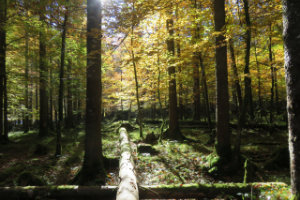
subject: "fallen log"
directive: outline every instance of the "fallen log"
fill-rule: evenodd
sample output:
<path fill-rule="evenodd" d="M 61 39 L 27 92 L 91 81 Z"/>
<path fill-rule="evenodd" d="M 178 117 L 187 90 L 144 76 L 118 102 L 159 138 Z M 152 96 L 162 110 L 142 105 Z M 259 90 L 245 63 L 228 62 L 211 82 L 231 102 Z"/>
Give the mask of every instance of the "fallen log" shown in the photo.
<path fill-rule="evenodd" d="M 228 195 L 236 197 L 241 197 L 241 195 L 247 193 L 254 196 L 259 196 L 261 190 L 264 190 L 274 188 L 278 189 L 284 187 L 288 186 L 284 183 L 275 182 L 273 183 L 229 183 L 207 184 L 196 184 L 174 185 L 166 185 L 154 186 L 140 187 L 139 192 L 140 190 L 140 199 L 182 199 L 197 198 L 195 199 L 207 198 L 211 199 L 219 197 L 223 197 Z"/>
<path fill-rule="evenodd" d="M 117 190 L 117 186 L 84 186 L 64 185 L 59 186 L 28 186 L 22 187 L 18 186 L 14 187 L 0 187 L 0 200 L 18 200 L 23 199 L 21 200 L 50 199 L 67 199 L 65 200 L 72 199 L 104 199 L 111 200 L 115 199 L 116 192 Z"/>
<path fill-rule="evenodd" d="M 227 195 L 238 196 L 246 193 L 251 194 L 254 196 L 258 196 L 262 190 L 277 190 L 288 186 L 284 183 L 276 182 L 264 183 L 229 183 L 207 184 L 195 184 L 173 185 L 142 186 L 139 187 L 139 198 L 144 199 L 167 199 L 202 198 L 212 198 L 221 197 Z M 18 187 L 20 186 L 12 187 L 0 187 L 0 194 L 1 200 L 17 200 L 22 199 L 26 200 L 33 199 L 104 199 L 106 200 L 115 199 L 118 187 L 116 186 L 81 186 L 64 185 L 60 186 L 34 186 Z"/>
<path fill-rule="evenodd" d="M 137 183 L 137 178 L 136 178 L 133 158 L 131 152 L 131 148 L 130 143 L 127 132 L 125 128 L 120 128 L 119 132 L 120 134 L 120 145 L 121 153 L 119 167 L 119 174 L 120 182 L 118 188 L 117 196 L 116 200 L 137 200 L 139 199 L 139 195 Z"/>

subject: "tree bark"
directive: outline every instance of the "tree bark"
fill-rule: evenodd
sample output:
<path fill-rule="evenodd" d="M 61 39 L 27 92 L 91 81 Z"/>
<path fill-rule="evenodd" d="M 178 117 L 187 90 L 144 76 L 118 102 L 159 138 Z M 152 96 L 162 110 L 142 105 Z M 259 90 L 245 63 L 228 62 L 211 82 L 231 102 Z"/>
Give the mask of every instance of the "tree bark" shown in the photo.
<path fill-rule="evenodd" d="M 2 137 L 2 139 L 7 140 L 4 129 L 4 95 L 5 85 L 4 85 L 6 62 L 6 29 L 5 31 L 7 9 L 7 1 L 5 0 L 1 0 L 0 3 L 0 137 Z"/>
<path fill-rule="evenodd" d="M 202 83 L 204 91 L 203 91 L 205 102 L 205 108 L 208 125 L 208 127 L 211 131 L 212 129 L 212 123 L 210 113 L 210 105 L 208 91 L 206 75 L 205 64 L 204 66 L 203 58 L 201 54 L 199 54 L 200 65 L 202 74 Z"/>
<path fill-rule="evenodd" d="M 56 151 L 55 155 L 58 156 L 60 156 L 62 152 L 61 139 L 61 133 L 63 125 L 63 110 L 64 90 L 64 71 L 65 61 L 66 37 L 67 28 L 68 16 L 68 7 L 66 7 L 66 9 L 64 17 L 64 21 L 62 25 L 62 34 L 61 39 L 62 37 L 61 44 L 61 60 L 60 67 L 59 80 L 60 80 L 59 84 L 59 88 L 58 107 L 58 123 L 56 141 Z"/>
<path fill-rule="evenodd" d="M 270 115 L 270 123 L 272 126 L 274 119 L 274 98 L 275 80 L 275 70 L 273 64 L 272 44 L 272 35 L 271 37 L 272 31 L 272 24 L 271 26 L 270 24 L 269 46 L 268 44 L 269 56 L 269 61 L 271 72 L 271 87 L 270 92 L 271 90 L 270 103 L 270 111 L 269 109 Z"/>
<path fill-rule="evenodd" d="M 180 132 L 178 120 L 177 101 L 176 83 L 175 72 L 176 72 L 174 64 L 175 46 L 174 37 L 173 39 L 174 33 L 174 28 L 173 26 L 174 22 L 171 16 L 170 15 L 166 22 L 167 28 L 169 35 L 169 36 L 167 40 L 167 48 L 169 56 L 168 64 L 169 84 L 169 129 L 166 134 L 166 138 L 177 139 L 181 140 L 182 136 Z"/>
<path fill-rule="evenodd" d="M 283 0 L 284 31 L 283 34 L 284 38 L 285 54 L 285 70 L 286 74 L 287 96 L 287 110 L 288 114 L 289 136 L 290 163 L 291 183 L 292 193 L 297 197 L 294 199 L 300 200 L 300 114 L 300 78 L 300 56 L 299 52 L 300 40 L 299 36 L 300 30 L 300 1 L 296 0 Z"/>
<path fill-rule="evenodd" d="M 137 70 L 135 58 L 135 54 L 133 48 L 134 50 L 134 25 L 135 19 L 134 14 L 132 18 L 131 35 L 131 57 L 134 70 L 135 85 L 136 93 L 136 97 L 138 109 L 137 121 L 139 126 L 140 136 L 140 138 L 143 138 L 143 121 L 142 117 L 140 101 L 139 96 L 139 86 L 137 74 Z M 133 12 L 135 11 L 134 2 L 133 4 Z"/>
<path fill-rule="evenodd" d="M 104 184 L 105 180 L 105 175 L 104 170 L 102 148 L 101 121 L 101 97 L 102 99 L 101 89 L 102 85 L 101 80 L 101 44 L 102 32 L 101 27 L 102 21 L 101 16 L 102 18 L 101 10 L 102 12 L 101 2 L 97 0 L 88 0 L 87 3 L 87 79 L 86 102 L 86 122 L 85 151 L 84 160 L 79 182 L 82 184 L 87 184 L 92 181 L 98 180 L 100 184 Z"/>
<path fill-rule="evenodd" d="M 71 127 L 72 129 L 74 125 L 73 118 L 73 103 L 72 86 L 72 60 L 70 59 L 68 60 L 67 71 L 67 77 L 68 75 L 67 82 L 67 118 L 66 127 L 70 129 Z"/>
<path fill-rule="evenodd" d="M 24 76 L 25 80 L 25 97 L 24 95 L 25 103 L 25 108 L 26 110 L 24 114 L 24 133 L 27 133 L 29 130 L 29 37 L 27 28 L 26 27 L 25 40 L 25 72 Z M 27 12 L 26 15 L 27 17 Z"/>
<path fill-rule="evenodd" d="M 217 90 L 216 97 L 217 101 L 216 106 L 216 119 L 217 125 L 216 129 L 217 133 L 217 143 L 216 147 L 217 153 L 220 156 L 221 160 L 228 161 L 231 157 L 231 148 L 229 126 L 229 105 L 228 82 L 227 59 L 227 51 L 225 38 L 224 34 L 225 22 L 225 0 L 214 0 L 214 13 L 215 31 L 220 32 L 216 38 L 216 92 Z"/>
<path fill-rule="evenodd" d="M 258 87 L 258 95 L 259 103 L 259 107 L 260 113 L 263 109 L 262 99 L 261 92 L 261 73 L 260 66 L 258 60 L 257 47 L 256 32 L 255 30 L 255 35 L 254 48 L 255 58 L 257 71 Z"/>
<path fill-rule="evenodd" d="M 245 119 L 247 112 L 247 110 L 250 115 L 251 119 L 254 119 L 254 109 L 253 104 L 252 89 L 251 82 L 252 82 L 251 78 L 249 65 L 250 61 L 251 40 L 251 23 L 250 19 L 249 10 L 248 0 L 243 0 L 246 24 L 247 29 L 246 30 L 246 45 L 245 62 L 244 75 L 245 75 L 244 79 L 245 89 L 243 109 L 242 117 Z"/>
<path fill-rule="evenodd" d="M 40 30 L 39 37 L 39 54 L 40 58 L 39 59 L 40 77 L 39 81 L 40 85 L 39 91 L 40 95 L 40 108 L 39 113 L 40 111 L 39 130 L 39 136 L 44 136 L 48 135 L 48 105 L 47 84 L 47 73 L 46 52 L 46 43 L 45 30 L 43 29 L 44 30 Z M 43 24 L 45 23 L 45 7 L 44 2 L 40 0 L 41 7 L 40 16 L 40 23 Z M 45 28 L 45 25 L 41 27 Z"/>
<path fill-rule="evenodd" d="M 193 119 L 196 120 L 200 120 L 200 83 L 199 60 L 199 52 L 196 50 L 194 50 L 193 55 L 192 61 L 193 63 L 193 92 L 194 114 Z M 200 35 L 199 25 L 196 21 L 196 17 L 198 16 L 194 16 L 194 24 L 193 37 L 192 42 L 193 40 L 193 45 L 197 44 L 198 41 L 199 43 Z M 196 9 L 198 9 L 197 2 L 197 0 L 192 0 L 193 6 L 194 10 L 195 9 L 194 13 L 196 13 Z"/>
<path fill-rule="evenodd" d="M 244 125 L 244 119 L 242 118 L 243 106 L 243 102 L 241 88 L 239 80 L 238 72 L 235 59 L 234 46 L 232 39 L 230 39 L 229 42 L 229 46 L 232 63 L 232 67 L 234 83 L 235 88 L 237 96 L 238 102 L 238 109 L 237 116 L 238 120 L 237 131 L 237 135 L 235 143 L 234 151 L 234 155 L 237 162 L 239 161 L 240 155 L 241 136 L 243 127 Z"/>

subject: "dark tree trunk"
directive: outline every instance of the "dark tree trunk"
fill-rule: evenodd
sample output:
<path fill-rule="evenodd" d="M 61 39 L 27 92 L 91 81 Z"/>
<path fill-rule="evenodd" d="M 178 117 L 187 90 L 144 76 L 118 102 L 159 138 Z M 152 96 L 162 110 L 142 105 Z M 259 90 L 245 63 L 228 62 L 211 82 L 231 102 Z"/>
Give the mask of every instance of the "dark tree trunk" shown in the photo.
<path fill-rule="evenodd" d="M 299 52 L 300 40 L 299 36 L 300 30 L 300 0 L 283 0 L 284 22 L 284 30 L 285 58 L 286 81 L 287 87 L 287 109 L 288 113 L 289 135 L 290 164 L 291 179 L 291 183 L 292 193 L 296 196 L 296 200 L 300 200 L 300 114 L 300 78 L 300 50 Z"/>
<path fill-rule="evenodd" d="M 55 130 L 54 128 L 53 111 L 53 90 L 54 86 L 52 85 L 54 85 L 53 76 L 53 69 L 54 68 L 50 67 L 50 71 L 49 74 L 50 72 L 49 83 L 50 83 L 49 88 L 49 121 L 48 119 L 49 123 L 49 127 L 51 130 Z M 52 58 L 50 58 L 50 62 L 52 65 Z"/>
<path fill-rule="evenodd" d="M 238 118 L 242 111 L 242 108 L 243 104 L 241 88 L 239 80 L 238 72 L 235 59 L 234 46 L 233 42 L 230 38 L 229 42 L 230 56 L 231 54 L 232 66 L 233 76 L 235 88 L 237 94 L 238 104 L 239 116 L 238 114 Z"/>
<path fill-rule="evenodd" d="M 255 59 L 256 63 L 257 71 L 258 87 L 258 95 L 259 103 L 259 107 L 260 113 L 263 109 L 262 103 L 261 88 L 261 75 L 260 66 L 258 61 L 257 48 L 257 41 L 255 38 L 254 44 Z M 256 31 L 255 33 L 255 37 L 256 37 Z"/>
<path fill-rule="evenodd" d="M 26 110 L 24 114 L 24 133 L 27 133 L 29 130 L 29 60 L 28 62 L 29 56 L 29 40 L 28 31 L 26 28 L 25 39 L 25 78 L 25 98 L 24 96 L 25 102 L 25 108 Z"/>
<path fill-rule="evenodd" d="M 160 116 L 163 120 L 164 119 L 163 110 L 161 98 L 160 86 L 161 82 L 161 76 L 160 63 L 159 54 L 157 54 L 157 66 L 158 70 L 157 85 L 157 96 L 159 104 L 160 112 Z"/>
<path fill-rule="evenodd" d="M 72 62 L 71 58 L 68 62 L 67 69 L 67 76 L 68 74 L 67 83 L 67 120 L 66 127 L 70 129 L 71 127 L 72 129 L 74 125 L 73 118 L 73 103 L 72 86 Z"/>
<path fill-rule="evenodd" d="M 65 61 L 66 37 L 67 28 L 68 14 L 68 7 L 67 7 L 65 12 L 64 21 L 62 27 L 62 31 L 61 50 L 61 58 L 60 69 L 59 78 L 60 82 L 59 87 L 58 108 L 58 122 L 56 142 L 56 151 L 55 155 L 58 156 L 60 156 L 62 151 L 61 142 L 61 133 L 63 125 L 63 110 L 64 90 L 64 71 Z"/>
<path fill-rule="evenodd" d="M 274 118 L 274 96 L 275 80 L 275 70 L 273 65 L 273 61 L 272 46 L 272 37 L 271 35 L 272 27 L 270 24 L 270 30 L 269 43 L 268 47 L 269 53 L 269 60 L 271 72 L 271 89 L 270 106 L 270 111 L 269 109 L 270 115 L 270 124 L 273 124 Z"/>
<path fill-rule="evenodd" d="M 167 28 L 169 35 L 168 39 L 167 40 L 167 48 L 170 59 L 169 63 L 168 64 L 169 84 L 169 129 L 166 134 L 167 139 L 168 138 L 177 139 L 182 139 L 182 136 L 180 132 L 178 120 L 177 102 L 176 85 L 176 79 L 175 74 L 176 70 L 175 69 L 174 62 L 172 61 L 175 54 L 175 44 L 173 36 L 174 36 L 174 29 L 173 25 L 174 23 L 172 18 L 168 18 L 166 22 Z"/>
<path fill-rule="evenodd" d="M 5 27 L 6 21 L 7 5 L 7 1 L 5 0 L 0 0 L 0 137 L 2 137 L 2 139 L 7 140 L 8 138 L 6 136 L 4 128 L 4 102 L 5 85 L 4 83 L 5 79 L 6 57 L 6 32 Z"/>
<path fill-rule="evenodd" d="M 232 63 L 232 67 L 234 83 L 235 90 L 237 95 L 238 105 L 238 110 L 237 114 L 238 122 L 237 135 L 235 143 L 234 151 L 234 155 L 237 162 L 238 161 L 240 157 L 240 153 L 241 135 L 242 129 L 244 125 L 244 119 L 242 118 L 242 114 L 243 104 L 241 88 L 239 80 L 238 72 L 235 59 L 234 46 L 232 39 L 230 39 L 229 42 L 229 46 Z"/>
<path fill-rule="evenodd" d="M 178 98 L 179 107 L 178 114 L 179 119 L 183 119 L 183 114 L 184 110 L 183 105 L 184 107 L 183 102 L 183 91 L 182 74 L 182 65 L 179 65 L 178 70 L 179 77 L 178 80 L 179 84 L 177 85 L 179 85 Z M 180 40 L 178 40 L 177 43 L 177 56 L 180 61 L 181 58 L 181 49 Z M 177 36 L 180 37 L 179 33 L 178 32 Z"/>
<path fill-rule="evenodd" d="M 206 72 L 204 64 L 202 55 L 200 54 L 199 53 L 200 67 L 201 65 L 202 76 L 202 80 L 203 90 L 205 91 L 203 91 L 205 102 L 205 109 L 208 125 L 208 127 L 211 131 L 212 129 L 212 123 L 210 113 L 210 106 L 208 92 L 207 81 L 206 76 Z"/>
<path fill-rule="evenodd" d="M 105 177 L 103 161 L 102 145 L 101 124 L 101 100 L 102 96 L 101 91 L 102 84 L 101 83 L 101 41 L 102 33 L 101 26 L 102 22 L 101 17 L 101 2 L 98 0 L 88 0 L 87 3 L 87 73 L 87 80 L 86 103 L 86 127 L 85 148 L 85 152 L 83 166 L 81 171 L 80 182 L 82 184 L 87 184 L 92 181 L 97 179 L 103 185 L 105 181 Z"/>
<path fill-rule="evenodd" d="M 245 77 L 244 79 L 245 89 L 244 100 L 242 118 L 243 116 L 243 121 L 245 118 L 247 113 L 249 113 L 252 120 L 254 117 L 254 111 L 252 93 L 251 78 L 249 65 L 250 61 L 251 38 L 251 23 L 250 19 L 249 10 L 248 0 L 243 0 L 244 4 L 244 8 L 246 25 L 247 28 L 246 33 L 246 44 L 245 63 L 244 73 Z"/>
<path fill-rule="evenodd" d="M 217 143 L 216 147 L 217 153 L 220 157 L 220 159 L 226 161 L 230 160 L 231 156 L 230 131 L 229 133 L 229 105 L 228 82 L 227 59 L 227 51 L 225 38 L 224 34 L 225 18 L 225 0 L 214 0 L 214 13 L 215 31 L 221 32 L 216 38 L 216 88 L 217 94 L 216 92 L 217 100 L 216 106 L 217 138 Z"/>
<path fill-rule="evenodd" d="M 46 52 L 46 43 L 45 30 L 40 30 L 39 37 L 39 52 L 40 58 L 39 63 L 40 77 L 39 82 L 40 80 L 40 87 L 39 91 L 40 95 L 40 109 L 39 132 L 39 136 L 44 136 L 48 135 L 48 105 L 47 84 L 47 73 Z M 40 12 L 40 23 L 44 24 L 45 18 L 44 13 L 45 15 L 45 5 L 42 5 L 42 8 Z M 44 1 L 40 1 L 41 4 L 44 4 Z"/>
<path fill-rule="evenodd" d="M 193 54 L 192 63 L 193 61 L 193 92 L 194 114 L 193 119 L 196 120 L 200 120 L 200 83 L 199 60 L 199 53 L 198 51 L 194 51 Z M 194 16 L 194 25 L 195 27 L 193 31 L 193 43 L 194 45 L 198 43 L 196 42 L 199 42 L 200 34 L 199 25 L 196 21 L 197 16 Z M 196 13 L 196 9 L 198 9 L 197 2 L 196 0 L 193 0 L 193 7 L 195 10 L 194 12 Z"/>

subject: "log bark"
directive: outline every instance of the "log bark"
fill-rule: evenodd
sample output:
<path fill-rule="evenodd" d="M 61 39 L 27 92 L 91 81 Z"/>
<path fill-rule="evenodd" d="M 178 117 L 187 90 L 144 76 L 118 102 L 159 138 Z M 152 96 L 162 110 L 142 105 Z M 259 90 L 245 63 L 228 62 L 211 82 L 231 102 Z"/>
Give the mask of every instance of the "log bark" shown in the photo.
<path fill-rule="evenodd" d="M 131 150 L 130 143 L 129 141 L 127 132 L 125 128 L 120 128 L 119 132 L 120 134 L 120 140 L 121 154 L 119 166 L 120 170 L 119 169 L 119 174 L 120 182 L 118 188 L 117 196 L 116 200 L 138 200 L 139 198 L 139 192 L 137 184 L 137 179 L 135 175 L 134 162 L 131 154 Z"/>
<path fill-rule="evenodd" d="M 276 183 L 250 183 L 246 184 L 240 183 L 210 184 L 198 184 L 176 185 L 163 185 L 139 187 L 139 198 L 144 199 L 163 198 L 167 199 L 194 198 L 214 198 L 218 196 L 227 195 L 238 196 L 238 193 L 252 193 L 253 196 L 258 196 L 261 190 L 273 188 L 278 189 L 288 186 L 284 183 L 274 182 Z M 66 185 L 61 186 L 46 186 L 4 187 L 0 187 L 0 195 L 2 200 L 27 199 L 99 199 L 114 199 L 117 192 L 117 186 L 86 186 Z M 126 199 L 129 200 L 128 196 Z"/>

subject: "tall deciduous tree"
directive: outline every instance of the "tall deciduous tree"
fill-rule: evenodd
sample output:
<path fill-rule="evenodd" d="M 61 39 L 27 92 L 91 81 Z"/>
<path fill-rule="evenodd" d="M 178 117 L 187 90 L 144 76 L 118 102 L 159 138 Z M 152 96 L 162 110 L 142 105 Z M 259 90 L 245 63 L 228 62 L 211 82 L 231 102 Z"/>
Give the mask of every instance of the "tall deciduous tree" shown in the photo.
<path fill-rule="evenodd" d="M 289 139 L 290 161 L 291 182 L 292 192 L 296 200 L 300 200 L 300 78 L 300 53 L 299 49 L 300 43 L 300 1 L 296 0 L 283 0 L 284 22 L 284 31 L 285 61 L 286 80 L 287 88 L 287 105 L 289 128 Z"/>
<path fill-rule="evenodd" d="M 193 89 L 194 111 L 194 114 L 193 119 L 196 120 L 200 120 L 200 82 L 199 63 L 200 65 L 199 58 L 200 52 L 197 51 L 193 52 L 193 59 L 192 57 L 193 63 L 193 78 L 194 82 Z M 194 17 L 194 21 L 193 40 L 193 44 L 196 44 L 198 41 L 199 43 L 200 35 L 200 30 L 199 25 L 196 21 L 196 9 L 198 9 L 197 2 L 198 1 L 194 0 L 192 2 L 194 10 L 195 15 Z"/>
<path fill-rule="evenodd" d="M 180 132 L 178 120 L 177 102 L 176 83 L 175 72 L 176 72 L 173 59 L 174 59 L 175 52 L 174 31 L 174 21 L 170 13 L 169 19 L 166 20 L 167 29 L 169 36 L 167 40 L 167 48 L 169 56 L 168 70 L 169 78 L 169 129 L 166 136 L 167 138 L 178 139 L 182 139 L 182 136 Z"/>
<path fill-rule="evenodd" d="M 217 154 L 220 156 L 221 160 L 227 161 L 230 160 L 231 154 L 230 136 L 229 127 L 229 105 L 228 82 L 227 57 L 227 51 L 225 38 L 224 34 L 225 22 L 225 0 L 214 0 L 213 4 L 214 6 L 214 14 L 215 30 L 218 34 L 216 38 L 216 78 L 217 84 L 216 82 L 217 100 L 216 106 L 217 136 L 217 142 L 216 146 Z"/>
<path fill-rule="evenodd" d="M 61 154 L 61 132 L 63 124 L 63 104 L 64 84 L 64 71 L 65 61 L 66 37 L 67 28 L 68 16 L 68 8 L 67 6 L 65 13 L 64 20 L 62 26 L 61 54 L 61 58 L 60 69 L 59 78 L 60 82 L 59 87 L 58 109 L 59 109 L 58 118 L 57 136 L 56 147 L 56 156 L 62 155 Z"/>
<path fill-rule="evenodd" d="M 46 44 L 45 25 L 44 27 L 45 19 L 45 13 L 46 9 L 45 2 L 40 0 L 40 7 L 41 5 L 40 12 L 40 21 L 41 25 L 39 35 L 39 61 L 40 79 L 39 77 L 40 85 L 39 91 L 40 93 L 40 108 L 39 113 L 40 111 L 39 130 L 39 135 L 42 136 L 46 136 L 48 133 L 48 105 L 47 84 L 47 72 L 46 51 Z"/>
<path fill-rule="evenodd" d="M 245 116 L 248 110 L 249 111 L 248 113 L 250 114 L 251 118 L 254 118 L 254 111 L 252 93 L 252 87 L 251 82 L 252 82 L 250 74 L 250 66 L 249 68 L 250 60 L 251 40 L 251 24 L 249 10 L 249 5 L 248 0 L 243 0 L 244 6 L 245 17 L 246 27 L 246 36 L 245 34 L 246 41 L 246 45 L 245 62 L 244 75 L 245 75 L 244 79 L 245 87 L 244 102 L 243 106 L 242 119 L 244 121 L 246 116 Z"/>
<path fill-rule="evenodd" d="M 102 146 L 101 129 L 101 97 L 102 99 L 101 90 L 101 39 L 102 35 L 101 30 L 101 2 L 98 0 L 88 0 L 87 3 L 87 72 L 87 80 L 86 103 L 86 128 L 85 147 L 85 151 L 83 167 L 81 173 L 81 178 L 80 183 L 85 184 L 91 180 L 95 180 L 95 178 L 99 178 L 100 182 L 104 183 L 105 176 L 103 162 Z"/>
<path fill-rule="evenodd" d="M 7 16 L 6 18 L 7 10 L 7 1 L 5 0 L 1 0 L 0 3 L 0 136 L 5 140 L 9 139 L 8 138 L 7 132 L 5 129 L 5 123 L 7 122 L 5 114 L 5 102 L 7 99 L 5 101 L 6 84 L 6 33 L 6 27 Z"/>

